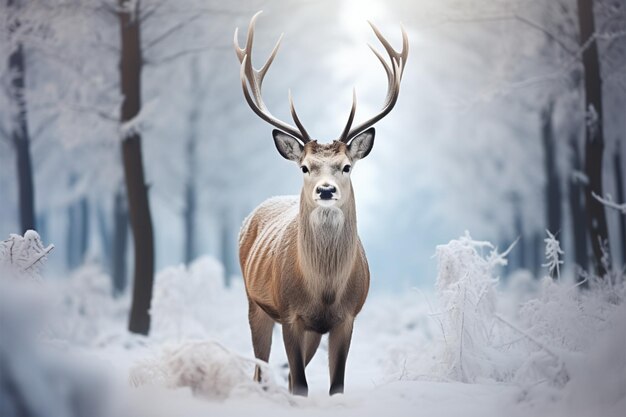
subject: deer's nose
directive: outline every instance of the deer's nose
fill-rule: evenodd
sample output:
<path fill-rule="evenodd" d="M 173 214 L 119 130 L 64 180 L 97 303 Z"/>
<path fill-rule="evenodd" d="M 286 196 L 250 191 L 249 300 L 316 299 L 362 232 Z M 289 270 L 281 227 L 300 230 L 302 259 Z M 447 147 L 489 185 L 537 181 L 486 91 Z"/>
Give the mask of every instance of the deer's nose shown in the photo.
<path fill-rule="evenodd" d="M 328 184 L 324 184 L 322 185 L 317 187 L 316 190 L 317 194 L 319 195 L 322 200 L 327 200 L 332 199 L 333 195 L 337 190 L 336 187 Z"/>

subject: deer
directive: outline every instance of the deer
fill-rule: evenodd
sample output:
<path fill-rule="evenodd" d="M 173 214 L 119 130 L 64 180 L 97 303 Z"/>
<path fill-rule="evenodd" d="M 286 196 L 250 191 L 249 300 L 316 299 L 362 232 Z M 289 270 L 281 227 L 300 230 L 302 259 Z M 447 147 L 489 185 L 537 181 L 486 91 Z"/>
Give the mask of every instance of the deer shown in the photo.
<path fill-rule="evenodd" d="M 356 163 L 372 151 L 375 133 L 374 124 L 390 113 L 398 100 L 400 84 L 408 55 L 408 36 L 402 27 L 402 52 L 397 52 L 372 23 L 368 22 L 390 58 L 390 63 L 372 46 L 368 45 L 381 63 L 387 76 L 387 95 L 381 110 L 368 120 L 353 126 L 356 109 L 356 91 L 352 92 L 352 105 L 346 125 L 338 139 L 326 144 L 312 140 L 296 113 L 292 97 L 289 91 L 290 112 L 296 126 L 278 119 L 270 113 L 262 98 L 262 83 L 278 51 L 283 35 L 278 40 L 265 64 L 259 69 L 254 68 L 251 59 L 254 31 L 259 12 L 250 20 L 245 47 L 239 47 L 237 27 L 234 36 L 234 48 L 240 64 L 240 80 L 246 102 L 256 115 L 274 127 L 272 134 L 275 146 L 282 157 L 297 164 L 303 175 L 303 183 L 300 196 L 271 198 L 257 206 L 244 221 L 239 234 L 239 259 L 248 301 L 248 316 L 255 358 L 266 363 L 269 359 L 274 325 L 280 323 L 289 367 L 288 390 L 292 395 L 308 396 L 308 387 L 305 370 L 318 348 L 322 335 L 328 333 L 328 345 L 330 384 L 329 395 L 343 393 L 346 363 L 351 342 L 355 318 L 362 309 L 369 291 L 370 275 L 366 254 L 357 232 L 355 196 L 350 176 Z M 253 378 L 261 383 L 261 368 L 257 364 Z"/>

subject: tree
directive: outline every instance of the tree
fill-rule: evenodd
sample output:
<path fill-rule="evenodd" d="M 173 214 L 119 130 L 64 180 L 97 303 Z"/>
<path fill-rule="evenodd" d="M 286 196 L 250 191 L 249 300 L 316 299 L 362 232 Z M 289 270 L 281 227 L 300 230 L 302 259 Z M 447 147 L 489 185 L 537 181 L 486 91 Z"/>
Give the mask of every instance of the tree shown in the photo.
<path fill-rule="evenodd" d="M 605 207 L 593 197 L 593 193 L 602 196 L 602 176 L 604 145 L 602 94 L 602 81 L 600 71 L 600 63 L 595 31 L 593 0 L 578 0 L 579 43 L 582 49 L 582 60 L 584 71 L 584 86 L 586 119 L 585 128 L 585 172 L 588 182 L 585 189 L 587 212 L 587 222 L 593 253 L 593 264 L 598 275 L 605 276 L 607 272 L 602 259 L 605 252 L 609 250 L 608 234 Z"/>
<path fill-rule="evenodd" d="M 616 197 L 617 201 L 622 202 L 626 201 L 624 186 L 625 188 L 623 167 L 621 155 L 621 150 L 619 146 L 616 146 L 614 157 L 614 169 L 615 177 Z M 626 215 L 621 215 L 619 218 L 619 240 L 621 243 L 621 253 L 622 263 L 626 266 Z"/>
<path fill-rule="evenodd" d="M 149 313 L 152 296 L 154 268 L 154 242 L 151 215 L 148 197 L 148 188 L 145 182 L 142 155 L 141 136 L 135 125 L 141 109 L 141 80 L 142 58 L 140 34 L 141 22 L 139 18 L 140 1 L 118 0 L 118 12 L 121 40 L 120 83 L 123 99 L 121 111 L 121 122 L 123 135 L 122 152 L 131 227 L 133 233 L 135 262 L 133 293 L 129 323 L 129 331 L 146 335 L 150 328 L 150 317 Z"/>
<path fill-rule="evenodd" d="M 127 259 L 128 237 L 128 214 L 127 199 L 123 187 L 120 187 L 114 195 L 113 214 L 114 221 L 113 232 L 113 238 L 111 241 L 112 248 L 111 253 L 112 276 L 114 293 L 118 295 L 125 291 L 127 284 Z"/>
<path fill-rule="evenodd" d="M 198 203 L 198 198 L 197 183 L 199 174 L 197 161 L 199 126 L 203 102 L 205 98 L 207 87 L 200 82 L 199 64 L 197 59 L 193 59 L 190 66 L 191 72 L 190 82 L 192 101 L 192 105 L 189 110 L 188 117 L 188 127 L 187 138 L 184 151 L 187 170 L 184 187 L 184 206 L 183 210 L 184 232 L 184 251 L 183 256 L 184 262 L 188 265 L 192 262 L 196 255 L 196 219 Z"/>
<path fill-rule="evenodd" d="M 17 176 L 19 192 L 19 210 L 22 233 L 36 228 L 35 217 L 35 202 L 31 154 L 27 118 L 27 105 L 25 95 L 25 70 L 24 53 L 22 43 L 18 40 L 11 53 L 8 62 L 10 78 L 9 92 L 13 106 L 13 111 L 10 129 L 10 135 L 16 150 L 17 162 Z M 20 28 L 20 23 L 16 16 L 19 8 L 18 0 L 7 0 L 9 15 L 8 27 L 10 37 Z"/>
<path fill-rule="evenodd" d="M 541 113 L 541 136 L 544 152 L 544 163 L 546 180 L 545 191 L 546 213 L 546 227 L 549 232 L 555 235 L 561 231 L 561 203 L 562 201 L 560 180 L 557 169 L 556 152 L 556 140 L 552 122 L 554 103 L 552 99 L 549 99 L 548 103 Z"/>
<path fill-rule="evenodd" d="M 569 142 L 571 148 L 570 157 L 570 164 L 572 171 L 569 176 L 568 185 L 568 190 L 569 204 L 572 227 L 572 236 L 574 251 L 574 258 L 576 265 L 584 270 L 588 269 L 588 235 L 585 205 L 584 183 L 580 176 L 582 172 L 582 161 L 579 148 L 577 135 L 572 135 Z M 585 277 L 579 276 L 580 280 Z"/>

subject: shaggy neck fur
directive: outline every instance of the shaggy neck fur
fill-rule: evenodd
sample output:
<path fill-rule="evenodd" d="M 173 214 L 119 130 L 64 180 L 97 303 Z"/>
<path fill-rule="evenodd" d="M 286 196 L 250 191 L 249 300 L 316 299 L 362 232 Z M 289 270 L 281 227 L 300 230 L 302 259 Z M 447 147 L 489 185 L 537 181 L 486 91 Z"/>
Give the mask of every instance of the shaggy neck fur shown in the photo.
<path fill-rule="evenodd" d="M 308 203 L 302 194 L 300 199 L 298 241 L 298 260 L 304 273 L 304 277 L 311 291 L 319 293 L 330 291 L 335 294 L 342 291 L 353 267 L 357 251 L 357 241 L 356 214 L 354 198 L 350 189 L 351 199 L 343 204 L 341 208 L 333 207 L 321 207 Z"/>

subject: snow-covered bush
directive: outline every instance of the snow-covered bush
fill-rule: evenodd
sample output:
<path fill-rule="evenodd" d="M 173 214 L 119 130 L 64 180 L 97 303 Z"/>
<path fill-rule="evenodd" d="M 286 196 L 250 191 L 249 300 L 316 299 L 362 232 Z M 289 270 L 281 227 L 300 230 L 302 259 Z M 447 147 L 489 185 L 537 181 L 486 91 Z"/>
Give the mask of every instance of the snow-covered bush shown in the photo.
<path fill-rule="evenodd" d="M 467 231 L 464 237 L 436 247 L 436 255 L 438 266 L 438 273 L 436 287 L 442 313 L 438 315 L 441 324 L 444 340 L 443 365 L 447 377 L 464 382 L 473 382 L 482 378 L 503 379 L 508 369 L 503 369 L 497 361 L 497 353 L 493 346 L 498 335 L 493 331 L 496 324 L 496 295 L 495 286 L 497 282 L 496 268 L 506 264 L 505 258 L 488 242 L 474 241 Z"/>
<path fill-rule="evenodd" d="M 566 280 L 555 281 L 548 277 L 544 278 L 536 290 L 526 275 L 516 278 L 505 293 L 499 293 L 496 288 L 496 268 L 505 262 L 504 256 L 497 253 L 490 243 L 473 241 L 467 234 L 459 239 L 438 247 L 436 253 L 439 269 L 437 283 L 440 311 L 433 315 L 441 327 L 442 341 L 432 356 L 437 357 L 436 374 L 444 378 L 468 382 L 487 380 L 518 383 L 523 389 L 525 398 L 533 398 L 533 393 L 553 390 L 553 395 L 567 399 L 567 404 L 577 404 L 590 410 L 600 407 L 616 410 L 626 405 L 626 307 L 623 301 L 626 295 L 624 276 L 615 273 L 602 278 L 587 276 L 588 289 L 584 290 Z M 550 264 L 556 272 L 563 253 L 555 236 L 548 236 L 546 251 Z M 511 291 L 520 291 L 522 295 L 511 295 Z M 516 304 L 500 306 L 503 301 Z"/>
<path fill-rule="evenodd" d="M 38 233 L 32 230 L 28 230 L 23 236 L 15 234 L 11 234 L 7 240 L 0 242 L 0 268 L 9 272 L 12 276 L 22 278 L 39 278 L 40 269 L 46 260 L 48 255 L 54 247 L 52 244 L 45 248 Z"/>
<path fill-rule="evenodd" d="M 42 417 L 46 416 L 71 417 L 91 417 L 106 416 L 107 387 L 100 371 L 94 368 L 92 362 L 86 367 L 75 352 L 71 354 L 41 337 L 46 332 L 51 321 L 57 317 L 54 300 L 49 293 L 47 283 L 39 279 L 40 269 L 52 246 L 44 248 L 38 234 L 29 230 L 24 237 L 12 235 L 10 239 L 3 242 L 0 254 L 0 416 L 5 417 Z"/>
<path fill-rule="evenodd" d="M 187 268 L 183 265 L 168 268 L 157 274 L 154 287 L 154 292 L 151 309 L 152 325 L 152 334 L 156 336 L 173 336 L 180 340 L 183 336 L 200 336 L 204 334 L 205 325 L 214 321 L 217 311 L 216 304 L 223 305 L 219 302 L 226 291 L 224 287 L 224 269 L 220 262 L 213 258 L 206 256 L 198 259 Z"/>
<path fill-rule="evenodd" d="M 225 399 L 235 391 L 248 391 L 271 390 L 276 388 L 271 378 L 271 372 L 266 364 L 252 359 L 242 357 L 230 351 L 215 341 L 204 341 L 202 342 L 186 342 L 174 348 L 166 349 L 160 357 L 144 361 L 133 368 L 130 373 L 130 381 L 133 386 L 152 385 L 163 385 L 169 388 L 189 387 L 195 395 L 211 399 Z M 252 380 L 252 370 L 256 364 L 261 365 L 263 378 L 262 385 Z"/>
<path fill-rule="evenodd" d="M 49 283 L 50 288 L 63 319 L 55 321 L 49 326 L 49 337 L 56 339 L 62 339 L 75 344 L 84 345 L 97 345 L 116 335 L 120 337 L 125 334 L 126 329 L 123 324 L 127 319 L 129 301 L 127 297 L 113 298 L 112 279 L 97 266 L 87 264 L 74 271 L 68 278 Z"/>

